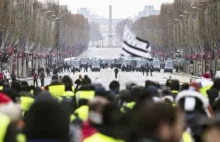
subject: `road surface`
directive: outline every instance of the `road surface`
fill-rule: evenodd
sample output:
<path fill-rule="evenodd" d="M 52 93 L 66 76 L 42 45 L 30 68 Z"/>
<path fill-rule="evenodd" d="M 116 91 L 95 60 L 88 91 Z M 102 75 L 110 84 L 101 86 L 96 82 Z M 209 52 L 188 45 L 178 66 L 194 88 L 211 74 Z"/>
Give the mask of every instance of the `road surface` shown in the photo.
<path fill-rule="evenodd" d="M 150 80 L 159 82 L 160 83 L 165 83 L 167 79 L 171 76 L 172 79 L 178 79 L 181 83 L 188 82 L 189 82 L 190 78 L 186 76 L 174 75 L 169 73 L 155 72 L 153 73 L 153 77 L 145 76 L 141 75 L 143 74 L 139 72 L 119 72 L 119 75 L 117 79 L 114 78 L 114 71 L 111 69 L 104 69 L 99 72 L 90 72 L 92 71 L 86 72 L 78 72 L 73 75 L 72 73 L 64 72 L 66 73 L 61 73 L 57 74 L 60 76 L 69 75 L 73 80 L 74 81 L 77 79 L 80 74 L 84 76 L 84 75 L 88 75 L 91 79 L 93 83 L 100 83 L 107 89 L 108 89 L 109 83 L 114 80 L 120 81 L 119 82 L 122 89 L 126 87 L 125 86 L 126 82 L 131 81 L 136 83 L 139 85 L 144 85 L 146 80 Z M 46 85 L 50 84 L 51 80 L 51 78 L 50 77 L 46 77 L 45 80 L 45 85 Z M 33 80 L 29 80 L 27 81 L 31 84 L 33 84 Z M 40 80 L 38 80 L 39 85 L 40 84 Z"/>

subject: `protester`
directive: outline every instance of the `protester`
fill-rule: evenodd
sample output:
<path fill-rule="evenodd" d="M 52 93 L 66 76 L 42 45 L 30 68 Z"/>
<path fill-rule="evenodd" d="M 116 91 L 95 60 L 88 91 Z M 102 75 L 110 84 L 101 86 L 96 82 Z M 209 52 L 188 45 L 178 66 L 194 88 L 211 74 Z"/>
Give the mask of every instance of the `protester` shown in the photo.
<path fill-rule="evenodd" d="M 219 83 L 219 79 L 216 79 L 210 88 L 211 82 L 206 74 L 200 83 L 195 82 L 180 84 L 179 80 L 167 80 L 165 86 L 154 81 L 146 80 L 144 85 L 137 84 L 132 81 L 121 84 L 117 81 L 109 82 L 109 86 L 106 90 L 104 82 L 96 83 L 87 75 L 81 76 L 73 83 L 71 76 L 65 75 L 60 80 L 58 75 L 53 75 L 50 84 L 45 84 L 46 86 L 42 88 L 30 85 L 25 81 L 20 82 L 15 80 L 10 84 L 3 80 L 0 81 L 0 131 L 3 135 L 0 134 L 0 141 L 27 142 L 87 142 L 145 142 L 200 142 L 204 139 L 208 141 L 218 141 L 219 135 L 218 124 L 220 108 Z M 207 92 L 208 97 L 201 94 L 205 91 L 201 91 L 202 87 L 206 86 L 205 81 L 210 87 Z M 1 126 L 5 125 L 4 130 Z M 76 83 L 76 90 L 74 86 Z"/>

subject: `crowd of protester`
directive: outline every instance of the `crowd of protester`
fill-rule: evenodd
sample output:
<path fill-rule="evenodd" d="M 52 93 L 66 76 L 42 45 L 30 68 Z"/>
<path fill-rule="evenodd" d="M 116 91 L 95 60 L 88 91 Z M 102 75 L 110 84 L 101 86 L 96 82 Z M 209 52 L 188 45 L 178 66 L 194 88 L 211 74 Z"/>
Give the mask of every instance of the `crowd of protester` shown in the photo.
<path fill-rule="evenodd" d="M 200 82 L 181 83 L 177 80 L 168 79 L 165 85 L 147 80 L 144 87 L 132 82 L 127 82 L 125 89 L 121 90 L 120 82 L 116 81 L 110 82 L 108 90 L 100 84 L 93 84 L 90 78 L 86 74 L 83 78 L 80 74 L 78 79 L 74 81 L 68 76 L 59 77 L 58 75 L 53 75 L 51 79 L 51 84 L 41 87 L 37 87 L 31 86 L 25 81 L 20 82 L 15 79 L 10 84 L 6 81 L 0 81 L 0 142 L 195 142 L 216 142 L 220 141 L 220 103 L 219 95 L 220 87 L 220 78 L 211 82 L 209 74 L 205 74 Z"/>

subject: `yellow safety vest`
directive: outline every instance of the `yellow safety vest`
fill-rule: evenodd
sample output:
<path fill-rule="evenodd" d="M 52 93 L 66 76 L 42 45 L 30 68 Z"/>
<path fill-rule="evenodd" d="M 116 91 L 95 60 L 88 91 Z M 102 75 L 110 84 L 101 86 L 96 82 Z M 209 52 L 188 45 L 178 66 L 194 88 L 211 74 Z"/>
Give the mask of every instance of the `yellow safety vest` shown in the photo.
<path fill-rule="evenodd" d="M 76 109 L 74 113 L 78 115 L 79 118 L 83 121 L 84 121 L 88 120 L 89 108 L 89 106 L 85 105 L 83 106 L 82 106 L 77 109 Z"/>
<path fill-rule="evenodd" d="M 8 127 L 10 123 L 10 118 L 7 116 L 1 113 L 0 114 L 0 142 L 4 142 L 5 137 Z"/>
<path fill-rule="evenodd" d="M 186 130 L 182 135 L 182 142 L 194 142 L 194 141 L 191 136 L 190 133 L 189 134 Z"/>
<path fill-rule="evenodd" d="M 133 109 L 136 104 L 135 102 L 132 102 L 128 103 L 124 106 L 121 108 L 121 112 L 125 113 L 126 111 L 125 107 L 126 108 L 127 108 L 131 110 Z"/>
<path fill-rule="evenodd" d="M 176 90 L 171 90 L 171 93 L 174 94 L 178 94 L 180 92 Z"/>
<path fill-rule="evenodd" d="M 19 132 L 16 136 L 16 138 L 17 142 L 26 142 L 26 136 L 24 134 L 20 133 Z"/>
<path fill-rule="evenodd" d="M 21 107 L 23 111 L 28 111 L 31 106 L 34 102 L 34 98 L 33 98 L 26 96 L 21 96 L 20 99 L 21 103 Z"/>
<path fill-rule="evenodd" d="M 207 92 L 212 86 L 213 85 L 207 85 L 209 86 L 205 86 L 203 87 L 199 90 L 202 95 L 206 97 L 208 97 Z"/>
<path fill-rule="evenodd" d="M 70 122 L 72 122 L 72 121 L 76 120 L 77 117 L 73 114 L 70 116 Z"/>
<path fill-rule="evenodd" d="M 90 90 L 88 91 L 82 90 L 81 92 L 81 90 L 77 92 L 76 95 L 77 103 L 78 103 L 80 99 L 88 99 L 88 100 L 92 99 L 95 95 L 95 91 Z"/>
<path fill-rule="evenodd" d="M 123 140 L 115 139 L 113 138 L 100 133 L 95 133 L 97 134 L 94 134 L 88 138 L 82 141 L 85 142 L 125 142 Z"/>
<path fill-rule="evenodd" d="M 56 97 L 60 97 L 64 94 L 62 93 L 65 93 L 65 85 L 50 85 L 52 86 L 48 86 L 50 87 L 48 88 L 50 93 L 51 93 L 52 96 Z"/>
<path fill-rule="evenodd" d="M 69 98 L 74 96 L 74 92 L 68 91 L 64 92 L 62 95 L 62 97 L 66 97 Z"/>

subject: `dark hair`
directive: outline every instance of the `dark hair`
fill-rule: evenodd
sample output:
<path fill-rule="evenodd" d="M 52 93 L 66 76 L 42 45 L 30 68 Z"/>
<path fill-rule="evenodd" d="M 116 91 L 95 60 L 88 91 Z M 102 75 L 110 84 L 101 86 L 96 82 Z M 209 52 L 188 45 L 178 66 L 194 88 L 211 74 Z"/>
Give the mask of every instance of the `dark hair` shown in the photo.
<path fill-rule="evenodd" d="M 169 79 L 166 81 L 166 87 L 171 87 L 172 81 L 173 80 Z"/>
<path fill-rule="evenodd" d="M 63 82 L 66 86 L 66 84 L 70 84 L 72 86 L 73 85 L 73 81 L 72 80 L 69 76 L 65 75 L 62 79 L 62 84 Z"/>
<path fill-rule="evenodd" d="M 28 83 L 29 82 L 23 81 L 21 83 L 21 91 L 28 91 L 29 92 L 30 91 L 30 87 Z"/>
<path fill-rule="evenodd" d="M 181 90 L 181 91 L 186 90 L 188 90 L 190 86 L 188 83 L 184 83 L 183 85 L 182 83 Z"/>
<path fill-rule="evenodd" d="M 119 89 L 120 87 L 120 85 L 118 81 L 112 81 L 109 85 L 109 89 L 112 90 Z"/>
<path fill-rule="evenodd" d="M 172 80 L 171 86 L 170 89 L 173 90 L 178 90 L 179 92 L 180 88 L 180 85 L 179 81 L 175 79 L 176 80 Z"/>
<path fill-rule="evenodd" d="M 134 120 L 134 124 L 138 124 L 135 126 L 137 126 L 136 130 L 138 135 L 141 137 L 147 137 L 156 135 L 157 132 L 160 124 L 162 122 L 168 123 L 169 125 L 173 125 L 175 122 L 177 118 L 175 109 L 170 105 L 165 103 L 154 103 L 150 104 L 146 104 L 138 110 L 138 114 L 135 118 Z"/>
<path fill-rule="evenodd" d="M 45 92 L 39 95 L 36 99 L 33 105 L 32 105 L 25 118 L 25 122 L 24 133 L 26 135 L 27 139 L 45 139 L 63 141 L 68 141 L 69 137 L 69 117 L 67 112 L 64 107 L 60 104 L 47 93 Z"/>
<path fill-rule="evenodd" d="M 17 92 L 18 94 L 21 90 L 21 86 L 19 82 L 17 81 L 12 81 L 11 84 L 11 88 Z"/>
<path fill-rule="evenodd" d="M 160 84 L 159 86 L 158 83 L 152 82 L 154 81 L 146 80 L 145 83 L 145 88 L 146 88 L 150 86 L 154 86 L 158 88 L 160 88 Z"/>
<path fill-rule="evenodd" d="M 58 80 L 58 75 L 54 74 L 52 77 L 52 80 Z"/>

